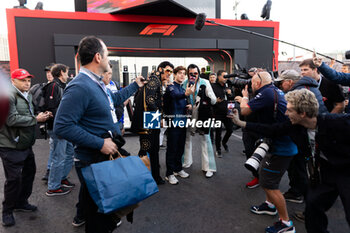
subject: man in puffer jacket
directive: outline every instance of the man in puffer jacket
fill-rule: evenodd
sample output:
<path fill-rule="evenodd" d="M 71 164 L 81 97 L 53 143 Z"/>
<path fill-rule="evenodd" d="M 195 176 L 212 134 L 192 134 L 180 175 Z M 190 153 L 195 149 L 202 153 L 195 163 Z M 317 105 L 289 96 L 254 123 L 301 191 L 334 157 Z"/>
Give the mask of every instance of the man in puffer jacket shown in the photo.
<path fill-rule="evenodd" d="M 35 141 L 35 125 L 39 122 L 44 122 L 52 116 L 52 112 L 39 113 L 36 117 L 34 114 L 34 108 L 32 102 L 32 96 L 28 92 L 30 88 L 32 75 L 23 69 L 17 69 L 12 72 L 11 76 L 13 87 L 9 99 L 10 110 L 5 125 L 0 128 L 0 156 L 3 163 L 6 180 L 4 190 L 4 197 L 2 215 L 2 224 L 5 226 L 11 226 L 15 224 L 15 220 L 13 214 L 14 210 L 29 212 L 34 211 L 38 208 L 28 203 L 28 199 L 32 192 L 32 188 L 36 170 L 34 155 L 32 147 Z"/>

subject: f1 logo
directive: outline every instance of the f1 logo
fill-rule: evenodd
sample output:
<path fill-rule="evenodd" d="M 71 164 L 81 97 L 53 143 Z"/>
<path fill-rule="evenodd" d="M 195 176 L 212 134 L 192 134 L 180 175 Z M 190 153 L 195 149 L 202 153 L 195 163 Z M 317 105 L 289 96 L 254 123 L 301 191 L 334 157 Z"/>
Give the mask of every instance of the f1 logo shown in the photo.
<path fill-rule="evenodd" d="M 140 35 L 151 35 L 154 33 L 160 33 L 164 35 L 164 36 L 168 36 L 172 34 L 174 30 L 179 26 L 177 25 L 165 25 L 153 24 L 149 24 L 148 26 L 143 29 L 140 33 Z"/>
<path fill-rule="evenodd" d="M 160 114 L 158 110 L 155 112 L 144 112 L 143 119 L 144 117 L 143 128 L 148 129 L 160 129 L 161 123 L 160 125 L 161 117 L 161 112 Z"/>

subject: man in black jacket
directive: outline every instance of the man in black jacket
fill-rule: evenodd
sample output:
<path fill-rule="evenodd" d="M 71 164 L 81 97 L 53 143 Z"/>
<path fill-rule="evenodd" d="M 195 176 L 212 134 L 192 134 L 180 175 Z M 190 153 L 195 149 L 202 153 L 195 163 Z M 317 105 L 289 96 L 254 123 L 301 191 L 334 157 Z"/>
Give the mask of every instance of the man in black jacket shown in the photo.
<path fill-rule="evenodd" d="M 63 90 L 65 89 L 68 77 L 68 73 L 69 69 L 66 65 L 62 64 L 55 64 L 51 69 L 52 76 L 54 77 L 53 81 L 49 83 L 45 89 L 44 97 L 45 101 L 44 110 L 52 112 L 54 117 L 47 123 L 48 132 L 53 141 L 52 153 L 50 153 L 51 158 L 48 160 L 51 161 L 49 174 L 48 181 L 48 190 L 46 193 L 47 196 L 52 196 L 63 195 L 68 194 L 75 185 L 70 182 L 67 177 L 73 165 L 74 149 L 72 143 L 68 141 L 58 137 L 53 132 L 53 125 L 55 116 L 63 94 Z"/>
<path fill-rule="evenodd" d="M 249 130 L 258 132 L 270 137 L 277 137 L 283 135 L 289 135 L 297 146 L 299 151 L 309 155 L 311 185 L 309 188 L 306 200 L 306 209 L 305 213 L 306 227 L 308 233 L 326 233 L 328 220 L 325 212 L 329 210 L 339 196 L 343 204 L 347 222 L 350 225 L 350 147 L 348 141 L 350 134 L 350 115 L 346 114 L 339 115 L 333 114 L 326 114 L 317 116 L 318 110 L 318 103 L 313 93 L 305 89 L 288 92 L 285 97 L 287 101 L 287 109 L 286 114 L 291 120 L 280 124 L 267 125 L 240 121 L 237 112 L 233 115 L 233 120 L 236 124 Z M 281 225 L 280 223 L 276 228 Z"/>
<path fill-rule="evenodd" d="M 217 73 L 217 79 L 216 83 L 212 84 L 213 90 L 217 98 L 217 102 L 214 106 L 214 116 L 216 120 L 220 120 L 225 127 L 226 132 L 222 141 L 222 128 L 215 128 L 215 137 L 216 153 L 217 157 L 222 158 L 221 149 L 221 142 L 226 152 L 230 151 L 229 150 L 227 144 L 227 143 L 233 131 L 233 123 L 228 117 L 227 119 L 228 109 L 227 105 L 229 100 L 233 100 L 234 98 L 232 91 L 226 84 L 227 80 L 223 77 L 228 73 L 223 70 L 219 70 Z"/>

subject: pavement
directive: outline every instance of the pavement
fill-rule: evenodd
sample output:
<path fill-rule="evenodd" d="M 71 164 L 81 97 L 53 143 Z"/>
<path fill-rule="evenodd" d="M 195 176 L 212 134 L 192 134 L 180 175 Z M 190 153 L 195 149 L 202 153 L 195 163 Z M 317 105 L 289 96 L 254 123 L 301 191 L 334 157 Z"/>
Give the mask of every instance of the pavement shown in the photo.
<path fill-rule="evenodd" d="M 201 169 L 200 151 L 198 138 L 194 138 L 193 143 L 193 164 L 189 169 L 185 169 L 191 176 L 187 179 L 180 179 L 178 185 L 167 184 L 159 186 L 159 193 L 142 202 L 141 206 L 135 210 L 133 224 L 128 223 L 125 218 L 122 219 L 123 223 L 115 232 L 126 233 L 259 233 L 263 233 L 266 226 L 270 225 L 277 220 L 277 216 L 262 216 L 251 213 L 249 209 L 252 205 L 261 204 L 265 199 L 264 193 L 261 188 L 247 189 L 244 184 L 252 178 L 250 173 L 244 167 L 245 158 L 242 154 L 243 147 L 240 131 L 235 131 L 228 142 L 230 153 L 223 153 L 223 158 L 216 158 L 217 171 L 213 177 L 209 179 L 205 177 Z M 64 196 L 48 197 L 45 194 L 47 186 L 41 179 L 46 170 L 46 166 L 49 150 L 48 140 L 39 139 L 33 147 L 36 157 L 37 171 L 30 203 L 38 205 L 38 211 L 31 213 L 15 213 L 16 225 L 8 228 L 0 226 L 0 233 L 84 233 L 84 227 L 73 227 L 71 223 L 75 213 L 75 205 L 78 197 L 79 183 L 74 168 L 70 174 L 70 180 L 77 185 L 70 194 Z M 346 222 L 343 208 L 339 198 L 333 207 L 328 211 L 330 232 L 343 233 L 349 233 L 350 229 Z M 139 149 L 138 137 L 128 135 L 126 139 L 125 149 L 135 155 Z M 303 210 L 305 204 L 296 204 L 287 202 L 288 211 L 291 216 L 294 212 Z M 161 174 L 165 175 L 165 149 L 160 149 Z M 303 223 L 299 222 L 292 217 L 297 233 L 305 233 L 306 231 Z M 288 190 L 288 177 L 284 175 L 280 187 L 282 192 Z M 5 181 L 2 165 L 0 171 L 0 185 Z M 0 186 L 0 196 L 3 197 L 3 186 Z"/>

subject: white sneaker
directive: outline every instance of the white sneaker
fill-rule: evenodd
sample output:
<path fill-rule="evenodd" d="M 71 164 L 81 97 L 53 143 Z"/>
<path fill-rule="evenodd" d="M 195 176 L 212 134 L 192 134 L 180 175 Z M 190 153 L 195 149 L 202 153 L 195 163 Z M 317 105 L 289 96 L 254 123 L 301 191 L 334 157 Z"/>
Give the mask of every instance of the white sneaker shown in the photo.
<path fill-rule="evenodd" d="M 165 177 L 165 178 L 169 183 L 173 185 L 177 185 L 179 183 L 177 179 L 174 175 L 172 175 Z"/>
<path fill-rule="evenodd" d="M 205 176 L 208 178 L 210 178 L 215 174 L 213 172 L 209 171 L 207 171 Z"/>
<path fill-rule="evenodd" d="M 182 170 L 178 172 L 174 172 L 175 177 L 176 176 L 180 176 L 182 178 L 188 178 L 190 175 L 183 170 Z"/>

